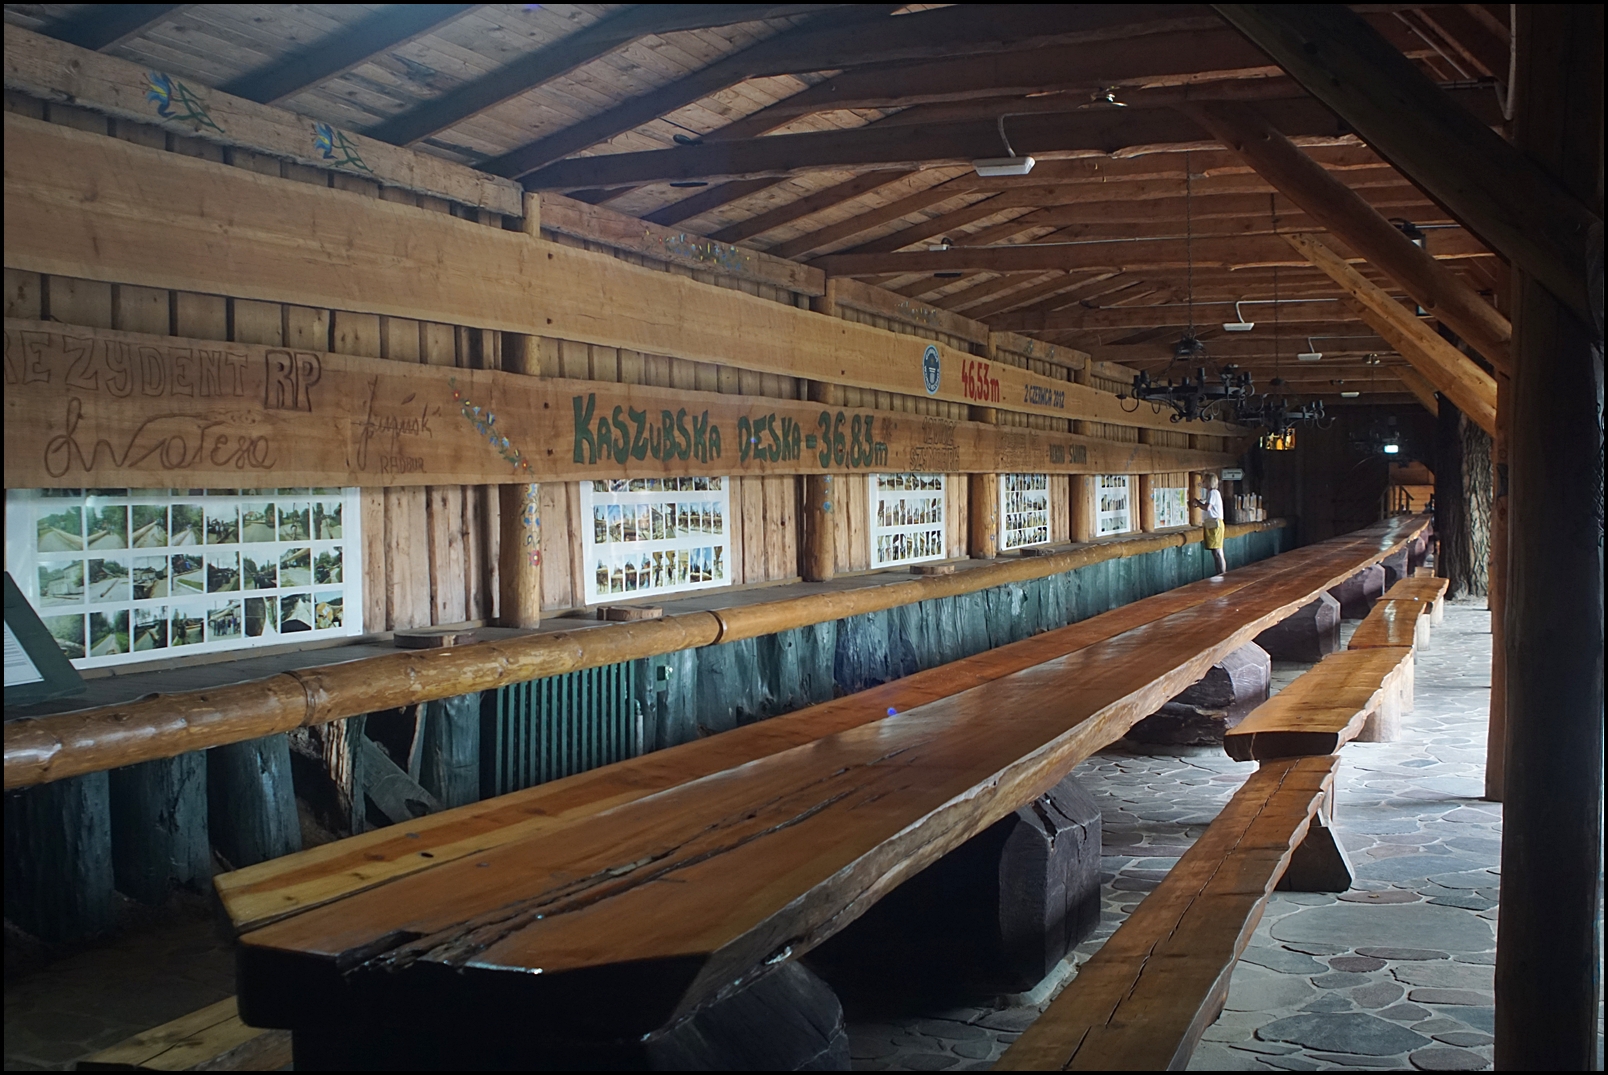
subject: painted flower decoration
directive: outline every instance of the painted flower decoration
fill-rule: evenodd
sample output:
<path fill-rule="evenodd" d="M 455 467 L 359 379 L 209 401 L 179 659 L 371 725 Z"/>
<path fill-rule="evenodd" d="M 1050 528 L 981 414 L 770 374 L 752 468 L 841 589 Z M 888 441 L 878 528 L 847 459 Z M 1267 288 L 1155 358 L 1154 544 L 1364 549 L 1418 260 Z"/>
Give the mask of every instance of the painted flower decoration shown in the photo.
<path fill-rule="evenodd" d="M 174 88 L 171 78 L 165 73 L 149 70 L 146 75 L 147 88 L 146 99 L 156 105 L 158 114 L 165 118 L 174 118 L 171 108 L 174 95 Z"/>

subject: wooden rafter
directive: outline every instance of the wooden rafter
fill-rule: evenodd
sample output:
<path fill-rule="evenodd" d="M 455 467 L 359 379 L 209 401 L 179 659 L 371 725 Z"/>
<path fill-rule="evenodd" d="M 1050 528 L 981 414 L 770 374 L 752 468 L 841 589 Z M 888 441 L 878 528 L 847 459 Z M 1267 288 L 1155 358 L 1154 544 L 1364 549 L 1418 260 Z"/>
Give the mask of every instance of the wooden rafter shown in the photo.
<path fill-rule="evenodd" d="M 95 51 L 107 49 L 137 36 L 153 26 L 175 16 L 193 4 L 91 4 L 84 5 L 62 18 L 42 27 L 42 32 L 49 36 Z"/>

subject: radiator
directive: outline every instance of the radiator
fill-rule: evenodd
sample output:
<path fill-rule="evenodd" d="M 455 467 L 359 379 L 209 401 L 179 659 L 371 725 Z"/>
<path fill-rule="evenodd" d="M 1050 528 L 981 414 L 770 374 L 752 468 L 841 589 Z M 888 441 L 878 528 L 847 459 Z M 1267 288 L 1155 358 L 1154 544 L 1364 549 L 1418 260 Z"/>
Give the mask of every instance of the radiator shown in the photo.
<path fill-rule="evenodd" d="M 482 797 L 504 794 L 588 770 L 642 753 L 642 716 L 634 700 L 634 663 L 625 662 L 498 688 L 494 708 L 482 720 Z"/>

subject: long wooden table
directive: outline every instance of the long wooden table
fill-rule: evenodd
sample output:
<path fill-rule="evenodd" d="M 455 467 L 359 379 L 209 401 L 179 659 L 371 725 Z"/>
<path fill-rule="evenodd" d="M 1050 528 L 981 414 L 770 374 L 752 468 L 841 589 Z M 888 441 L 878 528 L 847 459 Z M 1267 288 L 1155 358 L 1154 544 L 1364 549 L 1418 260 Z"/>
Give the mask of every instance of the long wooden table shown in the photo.
<path fill-rule="evenodd" d="M 536 1019 L 572 1033 L 644 1034 L 773 963 L 802 954 L 847 924 L 903 880 L 1052 786 L 1076 763 L 1109 743 L 1260 631 L 1415 537 L 1427 519 L 1397 519 L 1170 593 L 860 695 L 596 772 L 295 856 L 220 879 L 219 894 L 239 930 L 239 1002 L 246 1022 L 264 1026 L 410 1025 L 422 1020 Z"/>

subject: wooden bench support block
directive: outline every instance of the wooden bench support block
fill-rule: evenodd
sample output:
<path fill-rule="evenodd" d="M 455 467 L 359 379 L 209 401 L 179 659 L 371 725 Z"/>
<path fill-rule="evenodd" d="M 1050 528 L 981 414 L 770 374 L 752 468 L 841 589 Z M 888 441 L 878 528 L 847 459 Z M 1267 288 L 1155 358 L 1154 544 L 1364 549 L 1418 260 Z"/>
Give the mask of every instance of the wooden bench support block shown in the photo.
<path fill-rule="evenodd" d="M 1290 863 L 1276 888 L 1282 891 L 1317 892 L 1343 892 L 1349 890 L 1354 880 L 1354 874 L 1348 858 L 1326 814 L 1326 808 L 1333 804 L 1331 796 L 1314 817 L 1302 842 L 1293 849 Z"/>
<path fill-rule="evenodd" d="M 1385 588 L 1385 572 L 1382 566 L 1376 564 L 1357 573 L 1328 591 L 1340 604 L 1342 618 L 1359 620 L 1365 618 L 1375 602 L 1382 596 Z"/>
<path fill-rule="evenodd" d="M 1374 715 L 1382 708 L 1394 706 L 1399 714 L 1402 676 L 1410 676 L 1412 656 L 1408 647 L 1346 650 L 1329 656 L 1250 714 L 1224 739 L 1225 752 L 1238 760 L 1265 760 L 1304 755 L 1325 755 L 1337 752 L 1348 741 L 1363 738 Z M 1397 719 L 1388 715 L 1382 727 L 1392 727 Z"/>
<path fill-rule="evenodd" d="M 637 1038 L 607 1040 L 566 1037 L 507 1012 L 468 1019 L 443 1019 L 435 1025 L 376 1025 L 361 1023 L 320 1029 L 299 1029 L 293 1032 L 294 1068 L 302 1070 L 850 1070 L 849 1048 L 841 1004 L 827 983 L 799 963 L 790 960 L 696 1009 L 673 1024 Z"/>
<path fill-rule="evenodd" d="M 283 1030 L 267 1030 L 246 1026 L 239 1018 L 234 996 L 132 1037 L 78 1062 L 78 1071 L 135 1070 L 163 1071 L 278 1070 L 291 1062 L 291 1033 Z"/>
<path fill-rule="evenodd" d="M 199 889 L 209 886 L 212 873 L 212 857 L 208 837 L 206 753 L 192 752 L 110 770 L 110 817 L 114 876 L 118 891 L 152 906 L 167 900 L 173 885 Z"/>
<path fill-rule="evenodd" d="M 7 794 L 4 809 L 4 912 L 7 920 L 46 942 L 71 942 L 91 937 L 113 926 L 113 872 L 109 812 L 109 774 L 100 771 Z"/>
<path fill-rule="evenodd" d="M 1238 791 L 1207 830 L 1054 1001 L 995 1064 L 1002 1070 L 1177 1070 L 1185 1067 L 1202 1034 L 1222 1010 L 1233 968 L 1258 923 L 1267 900 L 1332 791 L 1338 756 L 1280 759 L 1264 764 Z"/>
<path fill-rule="evenodd" d="M 446 808 L 462 806 L 478 801 L 481 796 L 480 779 L 481 694 L 472 693 L 426 703 L 419 783 Z"/>
<path fill-rule="evenodd" d="M 301 835 L 292 782 L 289 745 L 284 735 L 273 735 L 214 748 L 207 752 L 208 816 L 211 841 L 229 864 L 237 868 L 301 851 Z"/>
<path fill-rule="evenodd" d="M 1410 572 L 1409 561 L 1409 549 L 1405 546 L 1380 561 L 1380 566 L 1384 569 L 1385 575 L 1384 585 L 1387 590 L 1402 579 L 1408 577 Z"/>
<path fill-rule="evenodd" d="M 1128 731 L 1127 738 L 1142 743 L 1184 745 L 1221 743 L 1226 733 L 1269 696 L 1271 660 L 1266 650 L 1255 642 L 1236 650 L 1212 667 L 1202 679 L 1172 699 L 1154 714 L 1143 719 Z"/>
<path fill-rule="evenodd" d="M 937 1003 L 981 992 L 1019 992 L 1035 987 L 1098 924 L 1100 912 L 1101 813 L 1093 798 L 1069 775 L 1049 792 L 990 827 L 900 886 L 856 921 L 806 958 L 855 1009 L 858 998 L 873 1002 L 894 992 L 908 995 L 914 982 Z"/>
<path fill-rule="evenodd" d="M 1275 660 L 1313 663 L 1340 649 L 1340 622 L 1342 618 L 1340 602 L 1329 591 L 1320 595 L 1317 599 L 1281 622 L 1258 635 L 1255 641 Z"/>
<path fill-rule="evenodd" d="M 1385 691 L 1380 705 L 1372 712 L 1356 738 L 1357 742 L 1389 742 L 1399 740 L 1401 716 L 1413 708 L 1415 658 L 1409 649 L 1408 655 L 1385 682 Z"/>

